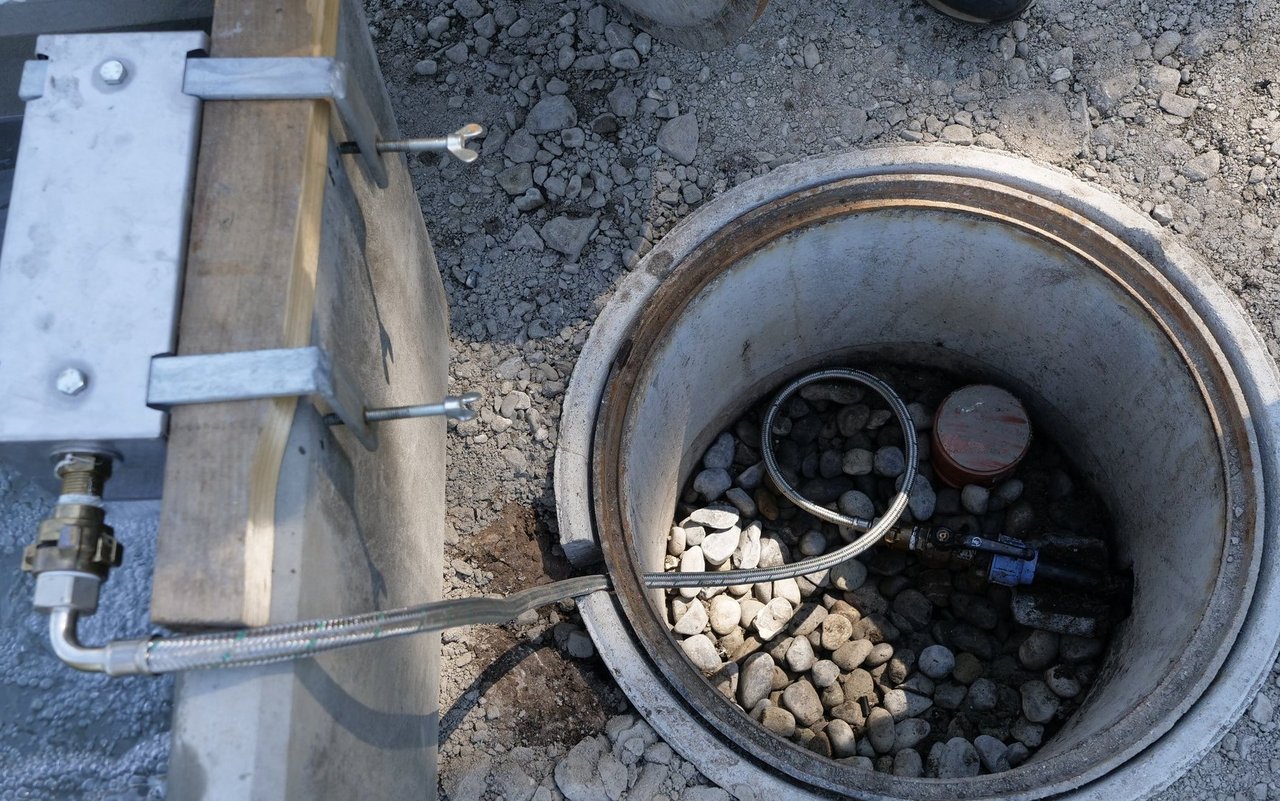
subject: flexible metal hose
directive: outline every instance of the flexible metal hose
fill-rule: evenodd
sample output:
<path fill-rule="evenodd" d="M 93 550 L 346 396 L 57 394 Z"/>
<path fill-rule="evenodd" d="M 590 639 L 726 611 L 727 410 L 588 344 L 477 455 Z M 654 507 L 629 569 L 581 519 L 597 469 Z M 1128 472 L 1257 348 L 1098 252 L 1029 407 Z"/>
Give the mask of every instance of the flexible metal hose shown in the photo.
<path fill-rule="evenodd" d="M 707 572 L 656 572 L 643 574 L 644 585 L 651 588 L 709 587 L 730 586 L 773 581 L 821 572 L 857 556 L 872 547 L 895 525 L 908 505 L 910 490 L 917 474 L 918 444 L 915 429 L 907 407 L 891 387 L 877 377 L 863 371 L 847 369 L 828 369 L 805 375 L 789 383 L 768 406 L 761 427 L 761 452 L 767 473 L 779 491 L 801 509 L 822 520 L 866 532 L 851 543 L 833 552 L 779 567 Z M 862 518 L 846 516 L 809 501 L 783 478 L 773 448 L 771 430 L 775 419 L 782 406 L 796 391 L 810 384 L 832 380 L 845 380 L 869 386 L 886 400 L 902 428 L 906 449 L 906 467 L 901 488 L 891 502 L 884 515 L 874 522 Z"/>
<path fill-rule="evenodd" d="M 872 547 L 902 514 L 917 470 L 917 440 L 907 407 L 885 383 L 865 372 L 850 370 L 825 370 L 802 377 L 786 386 L 769 406 L 764 419 L 761 446 L 767 472 L 779 490 L 796 505 L 820 519 L 857 529 L 869 529 L 858 540 L 832 553 L 780 567 L 718 572 L 644 574 L 645 585 L 655 588 L 721 586 L 779 580 L 826 570 Z M 307 657 L 325 651 L 400 636 L 471 625 L 503 623 L 537 607 L 611 588 L 608 576 L 594 575 L 554 582 L 497 598 L 463 598 L 336 618 L 313 620 L 225 632 L 111 642 L 99 647 L 81 646 L 77 636 L 78 610 L 64 607 L 51 610 L 50 634 L 55 652 L 74 668 L 117 675 L 166 673 L 189 670 L 261 665 Z M 907 448 L 903 486 L 882 518 L 874 522 L 847 517 L 810 502 L 784 480 L 773 452 L 770 431 L 780 407 L 794 392 L 811 383 L 832 379 L 852 381 L 870 386 L 887 399 L 903 430 Z"/>
<path fill-rule="evenodd" d="M 51 617 L 51 633 L 60 656 L 65 651 L 76 656 L 73 667 L 119 675 L 138 673 L 156 674 L 189 670 L 260 665 L 306 657 L 325 651 L 398 636 L 437 631 L 456 627 L 507 622 L 530 609 L 610 588 L 608 576 L 596 575 L 569 579 L 524 590 L 506 597 L 453 599 L 402 608 L 329 619 L 321 619 L 226 632 L 113 642 L 99 648 L 81 648 L 75 637 L 75 615 L 59 609 Z"/>
<path fill-rule="evenodd" d="M 531 609 L 608 588 L 607 576 L 597 575 L 565 580 L 524 590 L 503 598 L 468 598 L 448 600 L 391 610 L 222 633 L 181 636 L 152 641 L 147 648 L 147 663 L 152 673 L 160 673 L 194 669 L 264 664 L 307 656 L 316 653 L 391 637 L 430 632 L 463 626 L 506 622 Z"/>

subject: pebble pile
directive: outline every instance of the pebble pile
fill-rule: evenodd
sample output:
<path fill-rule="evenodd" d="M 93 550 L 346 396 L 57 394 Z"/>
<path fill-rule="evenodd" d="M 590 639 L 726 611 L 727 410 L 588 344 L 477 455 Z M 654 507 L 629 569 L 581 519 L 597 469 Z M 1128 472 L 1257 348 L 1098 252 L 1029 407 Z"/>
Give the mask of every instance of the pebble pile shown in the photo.
<path fill-rule="evenodd" d="M 669 591 L 669 622 L 685 654 L 721 692 L 767 730 L 844 764 L 906 777 L 958 778 L 1008 770 L 1024 762 L 1079 707 L 1099 669 L 1106 642 L 1023 627 L 1012 620 L 1010 589 L 989 584 L 976 564 L 945 553 L 917 554 L 878 547 L 827 572 L 769 583 Z M 772 488 L 759 457 L 759 408 L 714 439 L 685 492 L 669 537 L 666 569 L 687 572 L 777 566 L 843 547 L 853 536 L 800 511 Z M 920 469 L 904 520 L 948 526 L 963 533 L 1010 534 L 1038 546 L 1051 539 L 1106 560 L 1105 526 L 1100 503 L 1077 484 L 1060 453 L 1040 436 L 1015 476 L 993 487 L 947 488 L 936 479 L 929 463 L 929 436 L 933 409 L 957 383 L 951 376 L 918 370 L 876 369 L 906 399 L 920 438 Z M 880 398 L 853 385 L 808 385 L 786 405 L 774 425 L 775 450 L 785 476 L 811 500 L 863 518 L 882 514 L 905 472 L 902 432 Z"/>
<path fill-rule="evenodd" d="M 692 764 L 675 753 L 646 722 L 631 714 L 619 714 L 607 720 L 602 733 L 585 738 L 564 753 L 543 745 L 522 745 L 481 756 L 442 788 L 445 801 L 695 801 L 731 801 L 729 792 L 708 784 Z"/>

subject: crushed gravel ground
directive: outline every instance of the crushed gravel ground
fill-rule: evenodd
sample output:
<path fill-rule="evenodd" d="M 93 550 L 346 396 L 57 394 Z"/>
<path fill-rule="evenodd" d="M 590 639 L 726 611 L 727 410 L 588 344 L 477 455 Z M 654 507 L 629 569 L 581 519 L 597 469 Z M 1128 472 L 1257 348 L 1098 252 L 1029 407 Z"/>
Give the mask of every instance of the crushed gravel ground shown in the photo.
<path fill-rule="evenodd" d="M 479 161 L 469 167 L 447 158 L 416 159 L 412 171 L 448 290 L 453 324 L 451 373 L 454 389 L 485 392 L 484 412 L 449 439 L 447 596 L 507 591 L 571 574 L 556 543 L 550 471 L 564 389 L 591 324 L 625 272 L 676 222 L 725 190 L 788 162 L 847 149 L 933 141 L 1002 150 L 1052 164 L 1107 189 L 1182 236 L 1247 310 L 1274 356 L 1280 355 L 1280 12 L 1274 0 L 1041 0 L 1019 21 L 980 29 L 945 19 L 917 0 L 775 0 L 743 41 L 713 53 L 694 53 L 655 41 L 594 2 L 364 0 L 391 95 L 406 135 L 435 135 L 477 120 L 490 128 Z M 455 632 L 445 636 L 441 707 L 441 792 L 449 799 L 661 798 L 706 801 L 728 799 L 633 717 L 569 603 L 504 626 Z M 28 586 L 16 580 L 17 555 L 49 499 L 2 473 L 0 504 L 29 512 L 6 520 L 0 550 L 11 579 L 0 598 L 3 717 L 0 730 L 0 798 L 159 798 L 164 794 L 169 684 L 69 676 L 37 647 L 43 621 L 30 612 Z M 1280 664 L 1247 714 L 1198 766 L 1158 797 L 1167 801 L 1280 799 Z M 109 603 L 144 611 L 149 562 L 137 547 L 104 596 L 104 614 L 135 633 L 145 621 L 110 614 Z M 84 692 L 111 711 L 88 725 L 78 716 Z"/>
<path fill-rule="evenodd" d="M 436 134 L 475 120 L 490 127 L 481 159 L 470 167 L 432 157 L 412 167 L 451 301 L 455 390 L 483 390 L 487 410 L 450 439 L 451 595 L 486 591 L 502 567 L 467 543 L 518 509 L 530 511 L 535 522 L 525 540 L 543 559 L 545 581 L 569 570 L 555 543 L 550 470 L 563 391 L 589 327 L 623 275 L 674 223 L 732 186 L 791 161 L 850 148 L 933 141 L 1003 150 L 1057 166 L 1111 191 L 1183 236 L 1248 310 L 1274 355 L 1280 355 L 1280 214 L 1280 11 L 1269 1 L 1235 3 L 1041 0 L 1020 21 L 981 29 L 956 23 L 911 0 L 807 3 L 776 0 L 741 42 L 711 54 L 691 52 L 653 40 L 596 3 L 476 2 L 410 4 L 366 0 L 374 37 L 404 132 Z M 598 720 L 627 708 L 570 612 L 558 608 L 514 627 L 457 633 L 447 647 L 442 706 L 458 723 L 441 735 L 441 790 L 452 799 L 593 797 L 598 788 L 574 783 L 584 758 L 596 758 L 601 776 L 623 752 L 602 747 Z M 1196 769 L 1160 796 L 1163 800 L 1280 798 L 1280 735 L 1270 709 L 1280 697 L 1279 675 L 1255 708 Z M 559 726 L 531 739 L 520 734 L 523 717 L 492 711 L 504 697 L 491 656 L 493 637 L 511 636 L 569 659 L 573 684 L 593 690 L 586 699 L 565 689 L 551 701 L 583 710 L 581 740 Z M 676 766 L 653 794 L 675 798 L 714 797 Z M 660 772 L 644 759 L 628 765 L 628 797 L 638 797 L 631 783 Z M 504 782 L 514 762 L 528 778 L 529 795 Z M 515 669 L 526 683 L 540 667 L 523 659 Z"/>

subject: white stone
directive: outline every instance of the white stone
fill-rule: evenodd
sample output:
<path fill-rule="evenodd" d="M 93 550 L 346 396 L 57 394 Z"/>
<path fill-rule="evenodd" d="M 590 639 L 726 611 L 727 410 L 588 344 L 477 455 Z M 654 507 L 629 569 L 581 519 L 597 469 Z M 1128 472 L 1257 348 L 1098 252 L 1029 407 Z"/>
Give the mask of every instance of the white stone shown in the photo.
<path fill-rule="evenodd" d="M 802 598 L 798 583 L 795 578 L 787 578 L 773 582 L 773 597 L 785 599 L 790 602 L 793 607 L 799 606 L 802 601 Z"/>
<path fill-rule="evenodd" d="M 705 572 L 706 567 L 704 555 L 700 546 L 694 546 L 685 550 L 680 559 L 680 573 L 692 573 Z M 678 590 L 680 596 L 687 599 L 695 598 L 698 594 L 700 588 L 694 587 L 683 587 Z"/>
<path fill-rule="evenodd" d="M 763 640 L 770 640 L 781 631 L 793 614 L 792 604 L 783 598 L 775 598 L 765 605 L 754 617 L 752 625 Z"/>
<path fill-rule="evenodd" d="M 723 636 L 735 629 L 738 625 L 741 617 L 741 608 L 738 601 L 726 595 L 717 595 L 710 602 L 709 621 L 711 630 L 718 635 Z"/>
<path fill-rule="evenodd" d="M 729 560 L 737 548 L 741 532 L 736 527 L 724 530 L 714 531 L 706 535 L 701 544 L 703 555 L 707 563 L 713 566 L 718 566 Z"/>
<path fill-rule="evenodd" d="M 796 673 L 806 672 L 814 665 L 816 658 L 812 645 L 807 637 L 796 636 L 787 651 L 785 659 L 789 668 Z"/>
<path fill-rule="evenodd" d="M 716 504 L 694 510 L 687 520 L 710 529 L 722 530 L 737 526 L 741 515 L 736 508 L 722 504 Z"/>
<path fill-rule="evenodd" d="M 701 602 L 694 600 L 672 628 L 676 633 L 688 636 L 702 633 L 708 624 L 708 615 L 707 611 Z"/>
<path fill-rule="evenodd" d="M 738 545 L 733 554 L 733 564 L 735 568 L 744 569 L 753 569 L 759 566 L 761 554 L 761 527 L 759 523 L 753 521 L 741 530 L 739 537 Z"/>
<path fill-rule="evenodd" d="M 681 641 L 681 648 L 693 663 L 697 667 L 705 673 L 713 673 L 721 667 L 722 662 L 711 639 L 704 634 L 698 634 Z"/>

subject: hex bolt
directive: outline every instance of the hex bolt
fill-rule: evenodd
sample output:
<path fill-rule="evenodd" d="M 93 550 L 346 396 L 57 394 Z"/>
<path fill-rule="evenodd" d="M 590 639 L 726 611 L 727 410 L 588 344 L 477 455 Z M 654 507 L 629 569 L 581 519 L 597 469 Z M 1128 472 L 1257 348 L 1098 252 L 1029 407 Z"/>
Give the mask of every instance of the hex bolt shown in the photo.
<path fill-rule="evenodd" d="M 99 67 L 98 72 L 100 78 L 108 85 L 118 85 L 123 83 L 128 73 L 124 63 L 117 59 L 111 59 L 106 61 Z"/>
<path fill-rule="evenodd" d="M 88 375 L 77 368 L 64 368 L 57 376 L 55 383 L 56 389 L 64 395 L 73 396 L 80 394 L 88 385 Z"/>

